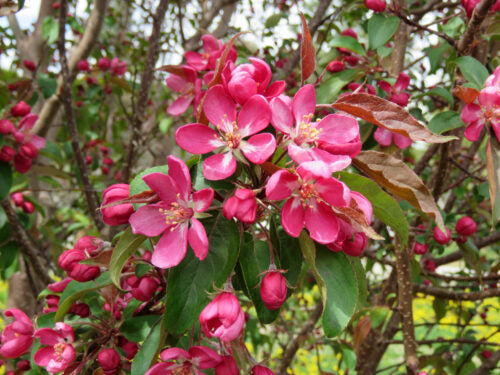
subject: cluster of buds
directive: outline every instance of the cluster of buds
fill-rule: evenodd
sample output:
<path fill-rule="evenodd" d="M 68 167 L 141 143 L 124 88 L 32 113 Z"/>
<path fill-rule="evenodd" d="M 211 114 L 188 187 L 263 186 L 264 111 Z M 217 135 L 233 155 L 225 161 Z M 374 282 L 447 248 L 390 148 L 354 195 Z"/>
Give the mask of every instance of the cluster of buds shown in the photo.
<path fill-rule="evenodd" d="M 27 201 L 22 193 L 18 192 L 15 192 L 11 194 L 11 198 L 15 205 L 17 207 L 21 208 L 25 213 L 30 214 L 34 212 L 35 208 L 32 202 L 28 200 L 29 201 Z"/>
<path fill-rule="evenodd" d="M 102 144 L 103 140 L 95 139 L 86 143 L 84 150 L 86 154 L 85 158 L 86 164 L 92 166 L 95 160 L 98 160 L 97 165 L 101 165 L 100 169 L 103 175 L 108 175 L 111 169 L 115 164 L 114 160 L 110 156 L 110 151 L 108 147 Z M 120 176 L 116 176 L 117 178 Z"/>

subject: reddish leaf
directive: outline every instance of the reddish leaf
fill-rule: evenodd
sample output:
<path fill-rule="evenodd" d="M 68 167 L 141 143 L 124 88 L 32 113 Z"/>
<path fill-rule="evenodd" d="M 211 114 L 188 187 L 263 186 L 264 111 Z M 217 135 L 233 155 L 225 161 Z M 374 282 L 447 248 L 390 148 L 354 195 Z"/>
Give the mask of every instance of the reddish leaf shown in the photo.
<path fill-rule="evenodd" d="M 105 266 L 103 267 L 109 268 L 109 266 L 113 250 L 104 250 L 106 251 L 101 251 L 98 255 L 84 260 L 80 262 L 81 264 L 94 265 Z"/>
<path fill-rule="evenodd" d="M 364 93 L 353 93 L 340 98 L 331 106 L 337 109 L 361 118 L 366 121 L 391 131 L 407 137 L 415 141 L 423 141 L 431 143 L 444 143 L 458 138 L 453 136 L 443 136 L 432 133 L 426 126 L 421 123 L 403 108 L 396 104 L 376 96 Z"/>
<path fill-rule="evenodd" d="M 270 162 L 265 162 L 260 165 L 260 166 L 269 176 L 282 169 L 282 168 Z"/>
<path fill-rule="evenodd" d="M 492 211 L 492 225 L 494 226 L 500 219 L 500 149 L 500 144 L 494 134 L 488 140 L 486 147 L 486 160 L 488 177 L 490 196 Z"/>
<path fill-rule="evenodd" d="M 434 199 L 428 188 L 418 176 L 402 161 L 392 156 L 382 152 L 372 151 L 362 151 L 358 156 L 353 159 L 354 166 L 366 174 L 391 193 L 402 199 L 407 201 L 416 208 L 429 215 L 434 219 L 440 228 L 444 231 L 444 223 L 442 217 Z"/>
<path fill-rule="evenodd" d="M 184 68 L 182 65 L 165 65 L 161 67 L 156 70 L 168 72 L 169 73 L 174 74 L 181 77 L 187 79 Z"/>
<path fill-rule="evenodd" d="M 351 224 L 352 227 L 358 232 L 362 232 L 366 234 L 366 236 L 375 240 L 383 240 L 384 238 L 376 233 L 370 225 L 366 221 L 365 214 L 361 210 L 356 207 L 337 207 L 331 206 L 336 215 L 345 221 Z M 353 198 L 351 201 L 353 206 L 357 206 Z"/>
<path fill-rule="evenodd" d="M 371 319 L 369 315 L 367 315 L 360 319 L 357 324 L 355 328 L 353 337 L 354 349 L 356 354 L 359 355 L 359 349 L 363 341 L 364 341 L 368 334 L 371 328 Z"/>
<path fill-rule="evenodd" d="M 153 203 L 160 200 L 158 196 L 154 191 L 150 190 L 147 190 L 142 192 L 124 199 L 109 204 L 101 207 L 101 209 L 123 204 L 146 203 Z"/>
<path fill-rule="evenodd" d="M 453 89 L 453 94 L 458 98 L 467 104 L 471 103 L 478 97 L 480 92 L 474 88 L 470 88 L 461 86 L 458 86 Z"/>
<path fill-rule="evenodd" d="M 301 12 L 302 23 L 303 27 L 302 29 L 301 52 L 301 62 L 302 84 L 309 78 L 315 69 L 316 59 L 315 50 L 306 20 L 303 14 Z"/>

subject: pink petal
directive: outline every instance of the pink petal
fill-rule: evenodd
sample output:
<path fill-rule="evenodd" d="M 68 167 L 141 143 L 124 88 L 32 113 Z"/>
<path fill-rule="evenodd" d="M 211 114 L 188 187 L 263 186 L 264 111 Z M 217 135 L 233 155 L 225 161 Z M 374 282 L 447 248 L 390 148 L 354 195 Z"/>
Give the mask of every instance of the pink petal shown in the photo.
<path fill-rule="evenodd" d="M 205 114 L 211 123 L 216 126 L 220 126 L 223 130 L 228 131 L 232 129 L 227 129 L 225 125 L 227 122 L 231 123 L 236 120 L 236 106 L 233 100 L 225 91 L 222 85 L 216 85 L 211 88 L 208 91 L 203 107 Z"/>
<path fill-rule="evenodd" d="M 490 86 L 489 87 L 487 86 L 481 90 L 479 95 L 478 97 L 478 101 L 481 105 L 487 109 L 489 109 L 493 107 L 500 107 L 500 94 L 498 89 L 494 87 Z"/>
<path fill-rule="evenodd" d="M 167 204 L 173 202 L 177 202 L 177 194 L 181 192 L 179 187 L 174 179 L 168 175 L 159 172 L 155 172 L 146 175 L 142 177 L 143 181 L 155 192 L 156 192 L 162 201 Z"/>
<path fill-rule="evenodd" d="M 392 142 L 393 133 L 383 128 L 378 127 L 374 133 L 374 139 L 382 146 L 389 146 Z"/>
<path fill-rule="evenodd" d="M 40 338 L 40 341 L 42 345 L 48 345 L 53 346 L 63 340 L 62 336 L 56 331 L 54 329 L 50 328 L 40 328 L 42 329 L 38 329 L 34 334 L 34 337 L 36 337 Z"/>
<path fill-rule="evenodd" d="M 288 200 L 283 207 L 281 221 L 284 229 L 290 236 L 294 237 L 298 237 L 304 225 L 304 210 L 298 197 L 295 197 Z"/>
<path fill-rule="evenodd" d="M 170 362 L 166 362 L 164 363 L 160 363 L 156 364 L 148 370 L 145 374 L 146 375 L 166 375 L 171 374 L 173 373 L 173 369 L 177 367 L 176 363 Z"/>
<path fill-rule="evenodd" d="M 166 77 L 166 82 L 168 87 L 177 92 L 179 92 L 183 93 L 188 87 L 188 82 L 183 78 L 177 75 L 173 74 L 171 74 L 167 79 Z"/>
<path fill-rule="evenodd" d="M 226 327 L 222 335 L 219 336 L 220 339 L 227 342 L 231 341 L 237 338 L 241 332 L 243 328 L 245 321 L 245 316 L 244 312 L 240 308 L 238 316 L 235 322 L 234 322 L 228 327 Z"/>
<path fill-rule="evenodd" d="M 169 167 L 168 172 L 169 176 L 174 180 L 180 191 L 182 200 L 188 202 L 191 194 L 191 179 L 188 167 L 184 161 L 172 155 L 167 157 L 168 167 Z"/>
<path fill-rule="evenodd" d="M 203 163 L 203 173 L 204 177 L 208 180 L 221 180 L 231 176 L 235 172 L 237 164 L 236 160 L 231 152 L 222 154 L 218 154 L 208 157 Z"/>
<path fill-rule="evenodd" d="M 51 345 L 51 347 L 43 347 L 41 348 L 35 353 L 34 358 L 35 363 L 40 366 L 45 367 L 49 364 L 50 360 L 54 357 L 55 353 L 54 349 Z"/>
<path fill-rule="evenodd" d="M 318 160 L 314 160 L 312 161 L 308 161 L 301 163 L 297 169 L 297 173 L 301 176 L 303 180 L 308 180 L 320 178 L 327 178 L 331 177 L 332 172 L 327 164 L 322 161 Z"/>
<path fill-rule="evenodd" d="M 196 212 L 203 212 L 207 210 L 210 206 L 213 200 L 214 194 L 214 190 L 211 188 L 205 188 L 193 193 L 192 196 L 193 201 L 195 205 L 194 208 Z"/>
<path fill-rule="evenodd" d="M 209 34 L 204 34 L 201 38 L 203 42 L 203 48 L 205 52 L 211 52 L 216 51 L 220 49 L 220 46 L 218 41 L 213 35 Z"/>
<path fill-rule="evenodd" d="M 283 93 L 286 87 L 286 82 L 284 81 L 275 81 L 269 86 L 263 94 L 267 99 L 269 99 L 277 97 Z"/>
<path fill-rule="evenodd" d="M 330 114 L 323 118 L 316 128 L 320 129 L 319 140 L 323 142 L 335 144 L 342 144 L 350 142 L 359 136 L 359 127 L 358 123 L 354 118 L 337 114 Z"/>
<path fill-rule="evenodd" d="M 196 256 L 199 260 L 203 260 L 207 256 L 209 244 L 205 229 L 199 220 L 192 218 L 191 221 L 191 226 L 188 232 L 188 241 Z"/>
<path fill-rule="evenodd" d="M 28 114 L 23 117 L 19 123 L 18 127 L 20 132 L 26 133 L 33 128 L 33 127 L 38 119 L 38 115 L 34 114 Z"/>
<path fill-rule="evenodd" d="M 322 178 L 315 182 L 315 187 L 320 197 L 330 204 L 337 207 L 344 207 L 349 206 L 351 199 L 351 192 L 349 188 L 342 182 L 334 178 Z"/>
<path fill-rule="evenodd" d="M 401 149 L 405 149 L 410 146 L 413 142 L 410 138 L 404 136 L 396 133 L 394 133 L 393 136 L 394 142 L 397 147 Z"/>
<path fill-rule="evenodd" d="M 243 104 L 247 102 L 247 100 L 258 92 L 257 84 L 250 76 L 241 74 L 237 76 L 233 76 L 227 85 L 227 89 L 230 94 L 239 104 Z"/>
<path fill-rule="evenodd" d="M 467 127 L 464 133 L 464 135 L 469 141 L 473 142 L 478 140 L 484 125 L 484 122 L 480 121 L 476 121 L 471 123 L 467 126 Z"/>
<path fill-rule="evenodd" d="M 30 134 L 27 138 L 29 138 L 29 142 L 39 150 L 45 147 L 46 143 L 46 141 L 45 139 L 34 134 Z"/>
<path fill-rule="evenodd" d="M 295 95 L 292 104 L 292 109 L 295 120 L 297 126 L 303 121 L 303 117 L 315 113 L 316 99 L 315 91 L 313 85 L 308 84 L 299 89 Z"/>
<path fill-rule="evenodd" d="M 176 266 L 181 262 L 185 255 L 187 250 L 187 246 L 188 238 L 187 233 L 188 226 L 186 222 L 175 226 L 165 232 L 158 242 L 154 250 L 151 261 L 154 266 L 165 269 Z"/>
<path fill-rule="evenodd" d="M 207 65 L 207 62 L 199 53 L 191 51 L 186 51 L 188 52 L 185 52 L 184 56 L 186 59 L 187 64 L 191 66 L 195 69 L 199 71 L 205 69 Z"/>
<path fill-rule="evenodd" d="M 269 84 L 271 80 L 272 74 L 271 70 L 268 64 L 262 60 L 256 58 L 250 57 L 249 59 L 252 63 L 255 69 L 254 77 L 256 81 L 260 83 L 259 92 L 262 93 L 266 89 Z"/>
<path fill-rule="evenodd" d="M 290 135 L 293 131 L 293 119 L 291 110 L 289 105 L 282 100 L 282 99 L 278 97 L 273 99 L 270 103 L 271 112 L 272 116 L 271 121 L 272 125 L 278 130 L 285 134 Z"/>
<path fill-rule="evenodd" d="M 358 207 L 360 209 L 364 212 L 366 219 L 367 223 L 371 225 L 373 214 L 373 208 L 370 202 L 365 196 L 358 192 L 352 191 L 351 192 L 351 198 L 355 200 Z"/>
<path fill-rule="evenodd" d="M 10 317 L 14 317 L 15 319 L 16 320 L 25 324 L 32 327 L 33 325 L 32 321 L 30 319 L 22 310 L 15 308 L 12 308 L 5 310 L 4 315 Z"/>
<path fill-rule="evenodd" d="M 276 148 L 276 141 L 273 135 L 269 133 L 262 133 L 253 136 L 245 143 L 240 146 L 240 148 L 246 157 L 253 163 L 257 164 L 261 164 L 267 160 L 274 152 Z"/>
<path fill-rule="evenodd" d="M 180 360 L 191 359 L 191 355 L 185 350 L 181 348 L 173 347 L 162 351 L 160 355 L 161 360 L 165 362 L 173 359 L 178 360 L 176 359 Z"/>
<path fill-rule="evenodd" d="M 187 111 L 192 102 L 194 98 L 194 96 L 190 95 L 189 96 L 185 95 L 182 95 L 176 99 L 167 109 L 167 112 L 173 116 L 178 116 L 182 114 Z"/>
<path fill-rule="evenodd" d="M 18 358 L 29 350 L 33 342 L 33 338 L 29 335 L 20 335 L 16 337 L 4 342 L 0 348 L 0 355 L 7 358 Z"/>
<path fill-rule="evenodd" d="M 220 142 L 217 132 L 205 125 L 198 123 L 193 123 L 182 126 L 176 130 L 175 137 L 176 143 L 183 149 L 193 154 L 202 154 L 210 152 L 219 147 L 225 145 L 221 140 Z"/>
<path fill-rule="evenodd" d="M 476 104 L 466 104 L 462 110 L 461 115 L 461 119 L 467 124 L 473 123 L 474 122 L 480 119 L 482 115 L 482 110 L 480 106 Z"/>
<path fill-rule="evenodd" d="M 397 93 L 392 95 L 391 94 L 390 101 L 391 101 L 403 107 L 407 106 L 410 96 L 410 94 L 406 93 Z"/>
<path fill-rule="evenodd" d="M 242 137 L 255 134 L 267 127 L 271 118 L 271 114 L 268 103 L 264 97 L 260 95 L 254 95 L 244 104 L 238 116 L 238 126 Z"/>
<path fill-rule="evenodd" d="M 410 77 L 408 74 L 404 73 L 400 73 L 394 86 L 394 88 L 398 91 L 402 91 L 406 90 L 409 85 L 410 81 Z"/>
<path fill-rule="evenodd" d="M 292 173 L 285 169 L 283 169 L 274 173 L 269 179 L 266 186 L 266 197 L 271 200 L 281 200 L 289 197 L 293 192 L 293 191 L 299 187 L 298 180 L 298 176 Z"/>
<path fill-rule="evenodd" d="M 163 204 L 152 204 L 139 207 L 137 211 L 130 216 L 129 223 L 131 224 L 132 230 L 135 234 L 142 234 L 151 237 L 156 237 L 165 231 L 169 227 L 166 223 L 166 218 L 164 214 L 160 212 L 160 210 L 168 207 Z"/>
<path fill-rule="evenodd" d="M 220 363 L 221 359 L 220 355 L 216 352 L 208 347 L 202 346 L 194 346 L 189 348 L 189 354 L 197 361 L 199 369 L 208 369 L 213 368 Z"/>
<path fill-rule="evenodd" d="M 382 81 L 379 82 L 379 87 L 388 94 L 390 94 L 392 90 L 392 85 L 391 85 L 387 82 L 382 80 Z"/>
<path fill-rule="evenodd" d="M 327 244 L 335 241 L 338 235 L 339 229 L 339 222 L 332 209 L 322 202 L 316 203 L 312 208 L 308 204 L 305 209 L 305 227 L 309 230 L 311 238 L 321 244 Z"/>

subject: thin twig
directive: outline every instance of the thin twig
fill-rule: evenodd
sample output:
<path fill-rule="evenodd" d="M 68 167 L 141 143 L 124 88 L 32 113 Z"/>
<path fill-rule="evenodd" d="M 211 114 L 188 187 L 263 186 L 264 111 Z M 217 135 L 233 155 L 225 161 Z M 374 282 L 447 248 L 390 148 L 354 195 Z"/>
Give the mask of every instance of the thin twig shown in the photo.
<path fill-rule="evenodd" d="M 446 289 L 429 285 L 413 284 L 413 292 L 420 292 L 425 294 L 450 300 L 470 300 L 468 301 L 482 300 L 487 298 L 496 297 L 500 296 L 500 288 L 495 288 L 489 289 L 477 292 L 459 292 L 447 290 Z"/>

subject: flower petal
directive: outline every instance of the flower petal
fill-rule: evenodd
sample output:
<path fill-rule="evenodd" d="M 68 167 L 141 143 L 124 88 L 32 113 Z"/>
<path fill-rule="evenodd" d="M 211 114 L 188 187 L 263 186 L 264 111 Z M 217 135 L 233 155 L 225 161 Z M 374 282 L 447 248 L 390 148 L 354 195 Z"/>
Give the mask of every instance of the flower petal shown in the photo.
<path fill-rule="evenodd" d="M 55 354 L 54 348 L 52 347 L 42 347 L 35 353 L 34 358 L 35 363 L 40 366 L 45 367 L 47 366 Z"/>
<path fill-rule="evenodd" d="M 63 339 L 60 333 L 51 328 L 42 328 L 38 330 L 34 333 L 34 337 L 36 337 L 40 338 L 40 341 L 42 345 L 46 345 L 53 346 L 63 340 Z"/>
<path fill-rule="evenodd" d="M 482 114 L 482 110 L 480 106 L 476 104 L 466 104 L 462 110 L 461 115 L 461 119 L 467 124 L 477 121 L 480 119 Z"/>
<path fill-rule="evenodd" d="M 295 237 L 299 237 L 301 231 L 304 225 L 304 210 L 298 197 L 295 197 L 288 200 L 283 207 L 282 212 L 282 217 L 281 221 L 284 229 L 290 236 Z"/>
<path fill-rule="evenodd" d="M 192 102 L 194 98 L 194 96 L 190 95 L 182 95 L 176 99 L 167 109 L 167 112 L 173 116 L 179 116 L 188 110 L 188 109 Z"/>
<path fill-rule="evenodd" d="M 236 105 L 232 98 L 226 93 L 222 85 L 216 85 L 211 88 L 208 91 L 203 107 L 205 114 L 210 122 L 211 123 L 216 126 L 220 125 L 223 130 L 228 131 L 232 129 L 226 129 L 225 122 L 233 123 L 236 119 Z"/>
<path fill-rule="evenodd" d="M 335 144 L 342 144 L 350 142 L 359 136 L 359 127 L 358 123 L 354 118 L 337 114 L 330 114 L 323 118 L 319 123 L 317 127 L 320 131 L 319 137 L 319 141 Z"/>
<path fill-rule="evenodd" d="M 275 81 L 269 86 L 263 94 L 268 100 L 272 98 L 273 98 L 277 97 L 283 93 L 286 87 L 286 82 L 284 81 Z"/>
<path fill-rule="evenodd" d="M 305 210 L 305 227 L 309 230 L 311 238 L 321 244 L 327 244 L 335 241 L 338 235 L 339 229 L 339 223 L 338 219 L 332 210 L 332 209 L 322 202 L 316 203 L 312 206 L 308 205 Z"/>
<path fill-rule="evenodd" d="M 244 137 L 255 134 L 267 127 L 271 119 L 271 112 L 267 101 L 262 95 L 254 95 L 249 98 L 243 106 L 238 116 L 238 125 L 240 134 Z"/>
<path fill-rule="evenodd" d="M 142 234 L 151 237 L 157 236 L 164 232 L 168 227 L 165 215 L 159 210 L 168 207 L 163 204 L 152 204 L 139 207 L 137 211 L 130 216 L 129 223 L 131 224 L 132 230 L 135 234 Z"/>
<path fill-rule="evenodd" d="M 394 86 L 394 88 L 398 91 L 402 91 L 406 90 L 409 85 L 410 81 L 410 77 L 408 74 L 404 73 L 400 73 L 398 77 Z"/>
<path fill-rule="evenodd" d="M 158 242 L 154 250 L 151 261 L 154 266 L 165 269 L 176 266 L 181 262 L 185 255 L 187 250 L 187 245 L 188 239 L 186 231 L 187 231 L 188 227 L 187 223 L 181 223 L 165 232 Z"/>
<path fill-rule="evenodd" d="M 213 200 L 214 194 L 214 190 L 211 188 L 205 188 L 193 193 L 192 196 L 193 201 L 195 205 L 194 208 L 196 212 L 203 212 L 207 210 L 210 206 Z"/>
<path fill-rule="evenodd" d="M 382 146 L 389 146 L 392 142 L 393 133 L 388 130 L 378 127 L 380 128 L 377 128 L 373 135 L 375 140 Z"/>
<path fill-rule="evenodd" d="M 401 149 L 405 149 L 410 146 L 413 142 L 411 139 L 402 135 L 394 133 L 393 135 L 393 139 L 396 146 Z"/>
<path fill-rule="evenodd" d="M 292 104 L 292 110 L 297 126 L 303 121 L 303 117 L 315 113 L 316 101 L 316 97 L 314 87 L 313 85 L 308 84 L 299 89 L 295 95 Z"/>
<path fill-rule="evenodd" d="M 166 204 L 177 201 L 177 194 L 181 192 L 179 187 L 174 179 L 168 175 L 159 172 L 156 172 L 145 175 L 142 178 L 153 191 L 157 193 L 161 200 Z"/>
<path fill-rule="evenodd" d="M 261 164 L 267 160 L 274 152 L 276 148 L 276 141 L 273 135 L 269 133 L 261 133 L 253 136 L 245 143 L 240 146 L 240 148 L 246 157 L 253 163 L 257 164 Z"/>
<path fill-rule="evenodd" d="M 351 199 L 351 192 L 349 188 L 342 182 L 334 178 L 321 178 L 316 181 L 315 186 L 316 190 L 322 199 L 323 199 L 328 203 L 334 206 L 339 207 L 344 207 L 349 206 Z"/>
<path fill-rule="evenodd" d="M 257 58 L 250 57 L 249 59 L 252 63 L 255 68 L 254 78 L 259 84 L 259 92 L 262 93 L 266 89 L 270 82 L 272 77 L 272 73 L 270 68 L 268 64 L 264 61 Z"/>
<path fill-rule="evenodd" d="M 162 351 L 160 355 L 161 360 L 165 362 L 174 359 L 184 360 L 185 359 L 191 359 L 191 355 L 185 350 L 181 348 L 173 347 Z"/>
<path fill-rule="evenodd" d="M 477 121 L 470 123 L 467 127 L 464 133 L 464 135 L 469 141 L 473 142 L 478 140 L 481 132 L 484 126 L 484 122 L 480 121 Z"/>
<path fill-rule="evenodd" d="M 293 192 L 293 191 L 299 187 L 298 180 L 298 176 L 292 173 L 285 169 L 283 169 L 274 173 L 269 179 L 266 186 L 266 197 L 271 200 L 281 200 L 289 197 Z"/>
<path fill-rule="evenodd" d="M 205 125 L 198 123 L 184 125 L 176 130 L 175 137 L 176 143 L 183 149 L 193 154 L 202 154 L 210 152 L 219 147 L 225 144 L 220 140 L 216 131 Z"/>
<path fill-rule="evenodd" d="M 208 252 L 209 243 L 205 229 L 199 220 L 192 218 L 191 221 L 191 226 L 188 231 L 188 240 L 189 244 L 193 250 L 197 258 L 201 260 L 205 259 Z"/>
<path fill-rule="evenodd" d="M 168 167 L 169 167 L 168 172 L 169 175 L 177 185 L 179 187 L 182 199 L 186 202 L 189 201 L 190 196 L 191 192 L 191 178 L 189 173 L 189 169 L 184 161 L 172 155 L 167 157 Z"/>
<path fill-rule="evenodd" d="M 272 125 L 278 130 L 285 134 L 290 135 L 293 131 L 293 119 L 292 112 L 290 106 L 279 97 L 273 99 L 270 103 L 271 113 L 272 114 L 271 121 Z"/>
<path fill-rule="evenodd" d="M 235 159 L 231 152 L 223 154 L 218 154 L 208 157 L 203 163 L 203 173 L 204 177 L 208 180 L 221 180 L 231 176 L 235 172 L 237 164 Z"/>

